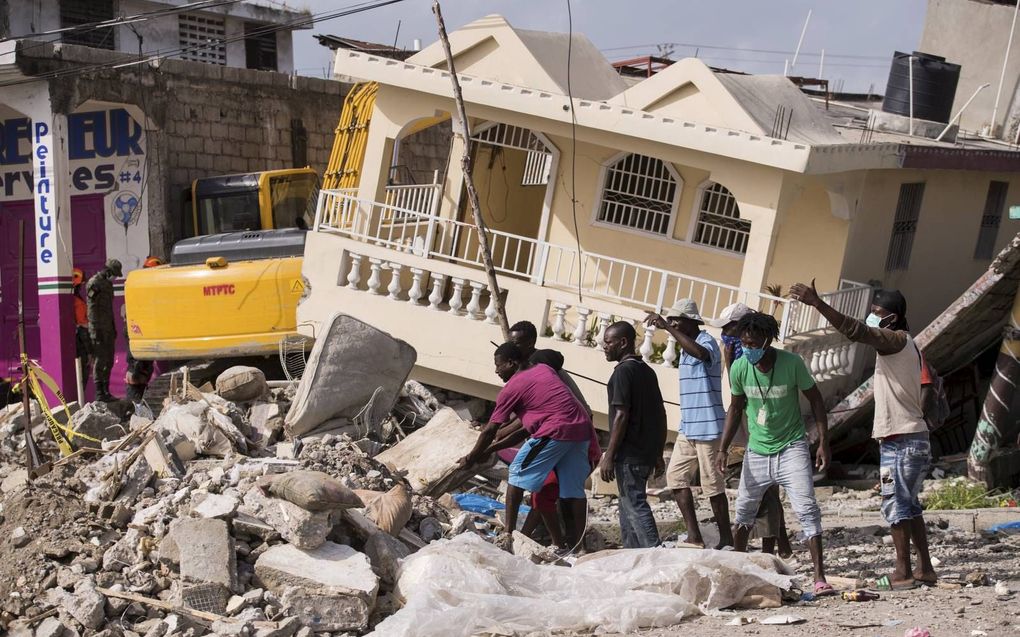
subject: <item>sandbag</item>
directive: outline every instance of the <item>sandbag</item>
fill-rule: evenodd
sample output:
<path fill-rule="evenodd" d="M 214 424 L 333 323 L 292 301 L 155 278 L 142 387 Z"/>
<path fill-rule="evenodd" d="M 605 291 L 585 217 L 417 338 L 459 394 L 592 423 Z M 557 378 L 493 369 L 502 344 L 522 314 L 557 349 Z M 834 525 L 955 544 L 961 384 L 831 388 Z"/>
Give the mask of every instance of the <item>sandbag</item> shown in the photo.
<path fill-rule="evenodd" d="M 255 400 L 268 393 L 269 389 L 264 373 L 257 368 L 245 366 L 233 366 L 221 373 L 216 380 L 216 392 L 224 399 L 235 402 L 245 402 Z"/>
<path fill-rule="evenodd" d="M 380 493 L 365 505 L 365 515 L 382 530 L 393 536 L 397 536 L 411 518 L 412 506 L 411 494 L 401 482 L 385 493 Z"/>
<path fill-rule="evenodd" d="M 281 474 L 266 476 L 259 479 L 258 486 L 265 494 L 286 500 L 308 511 L 324 511 L 363 507 L 364 503 L 352 490 L 323 472 L 299 470 Z"/>

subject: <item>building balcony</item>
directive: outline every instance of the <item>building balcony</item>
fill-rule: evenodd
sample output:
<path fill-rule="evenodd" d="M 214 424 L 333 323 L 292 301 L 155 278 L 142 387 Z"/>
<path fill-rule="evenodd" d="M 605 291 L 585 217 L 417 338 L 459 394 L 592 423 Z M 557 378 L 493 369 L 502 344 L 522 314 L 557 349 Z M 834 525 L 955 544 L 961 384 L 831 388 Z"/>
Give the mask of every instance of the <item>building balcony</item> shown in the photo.
<path fill-rule="evenodd" d="M 439 185 L 390 186 L 382 203 L 359 198 L 350 191 L 322 190 L 314 226 L 306 245 L 304 273 L 311 290 L 299 307 L 299 322 L 309 334 L 334 312 L 346 312 L 414 345 L 419 354 L 415 377 L 422 381 L 492 399 L 502 385 L 492 370 L 491 344 L 501 341 L 492 294 L 487 281 L 475 225 L 436 215 Z M 728 305 L 738 302 L 774 315 L 781 324 L 782 346 L 803 356 L 828 397 L 834 400 L 850 388 L 857 365 L 856 347 L 831 330 L 814 310 L 788 299 L 641 264 L 633 261 L 499 231 L 488 231 L 492 257 L 509 321 L 530 320 L 539 328 L 539 347 L 559 349 L 596 413 L 597 424 L 606 427 L 607 399 L 603 385 L 613 370 L 599 347 L 605 330 L 613 321 L 626 320 L 637 327 L 639 354 L 655 368 L 666 401 L 677 401 L 677 348 L 674 338 L 642 324 L 647 312 L 663 312 L 679 298 L 695 298 L 706 319 L 715 318 Z M 845 280 L 838 290 L 824 294 L 827 301 L 849 315 L 863 316 L 870 301 L 870 287 Z M 678 415 L 676 406 L 667 405 L 673 423 Z M 621 233 L 621 253 L 626 252 L 626 235 Z"/>

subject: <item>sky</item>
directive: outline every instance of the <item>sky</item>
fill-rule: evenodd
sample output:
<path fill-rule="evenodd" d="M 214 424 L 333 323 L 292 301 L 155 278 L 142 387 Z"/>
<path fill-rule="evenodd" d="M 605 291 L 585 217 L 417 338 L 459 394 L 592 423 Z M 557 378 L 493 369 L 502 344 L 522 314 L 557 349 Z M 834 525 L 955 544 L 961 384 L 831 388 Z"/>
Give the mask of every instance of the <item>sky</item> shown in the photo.
<path fill-rule="evenodd" d="M 830 88 L 851 92 L 883 92 L 893 51 L 914 51 L 919 45 L 927 0 L 857 0 L 853 2 L 784 0 L 571 0 L 574 31 L 584 33 L 610 61 L 657 54 L 659 44 L 673 43 L 673 59 L 696 56 L 710 65 L 759 74 L 783 74 L 785 60 L 791 61 L 810 9 L 810 16 L 799 58 L 789 75 L 818 77 L 822 49 L 825 53 L 821 77 L 830 80 Z M 310 30 L 295 31 L 295 66 L 299 74 L 323 77 L 329 71 L 331 55 L 312 34 L 331 34 L 377 42 L 411 48 L 416 37 L 426 46 L 438 38 L 430 0 L 406 0 L 401 3 L 315 24 Z M 567 0 L 442 0 L 441 5 L 449 31 L 488 14 L 502 14 L 515 28 L 564 32 L 568 30 Z M 287 7 L 318 12 L 332 11 L 355 4 L 357 0 L 288 0 Z"/>

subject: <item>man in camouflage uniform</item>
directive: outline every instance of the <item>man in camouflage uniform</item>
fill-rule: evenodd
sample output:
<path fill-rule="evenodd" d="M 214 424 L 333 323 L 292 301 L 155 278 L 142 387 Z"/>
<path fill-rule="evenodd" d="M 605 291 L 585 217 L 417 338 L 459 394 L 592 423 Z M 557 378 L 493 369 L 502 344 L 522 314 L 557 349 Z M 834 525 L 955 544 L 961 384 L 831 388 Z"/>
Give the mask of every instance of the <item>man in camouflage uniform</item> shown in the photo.
<path fill-rule="evenodd" d="M 110 402 L 117 399 L 109 393 L 109 381 L 114 359 L 114 352 L 116 333 L 113 305 L 114 296 L 113 279 L 122 276 L 122 265 L 117 259 L 111 259 L 106 262 L 105 267 L 88 280 L 86 291 L 89 334 L 93 344 L 94 374 L 97 401 Z"/>

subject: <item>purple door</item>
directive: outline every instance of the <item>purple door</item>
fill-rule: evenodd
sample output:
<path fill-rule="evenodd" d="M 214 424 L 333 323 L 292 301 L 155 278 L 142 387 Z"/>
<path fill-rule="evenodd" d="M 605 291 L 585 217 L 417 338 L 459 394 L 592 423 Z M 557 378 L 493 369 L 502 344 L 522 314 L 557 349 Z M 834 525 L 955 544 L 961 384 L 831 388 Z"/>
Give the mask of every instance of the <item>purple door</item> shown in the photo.
<path fill-rule="evenodd" d="M 38 359 L 40 355 L 40 336 L 38 324 L 39 307 L 34 232 L 34 209 L 32 200 L 0 203 L 0 322 L 0 375 L 20 377 L 19 345 L 17 340 L 18 260 L 18 220 L 26 221 L 25 249 L 28 256 L 25 260 L 25 306 L 27 351 L 30 357 Z M 105 240 L 104 195 L 71 196 L 72 241 L 74 256 L 73 266 L 83 270 L 87 279 L 104 266 L 106 251 Z M 110 386 L 122 392 L 125 366 L 123 334 L 119 334 L 116 360 Z M 91 381 L 86 388 L 86 397 L 91 399 L 94 394 Z M 73 387 L 63 387 L 64 394 L 74 396 L 76 392 Z M 115 309 L 118 317 L 123 298 L 116 298 Z"/>
<path fill-rule="evenodd" d="M 24 295 L 26 330 L 26 348 L 30 357 L 38 358 L 40 350 L 40 339 L 38 323 L 39 303 L 37 288 L 34 212 L 33 202 L 29 200 L 0 203 L 0 376 L 20 378 L 20 348 L 18 340 L 18 308 L 19 222 L 24 221 L 24 248 L 26 255 L 24 266 Z"/>

